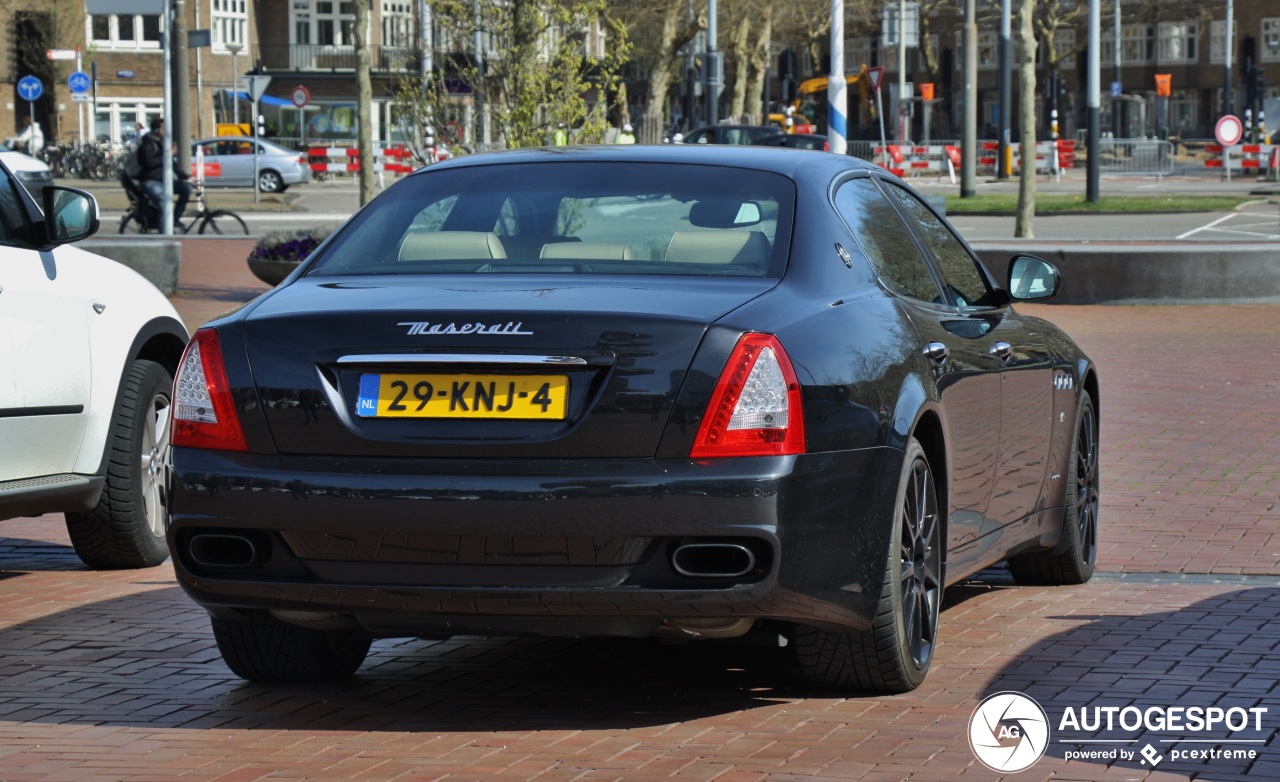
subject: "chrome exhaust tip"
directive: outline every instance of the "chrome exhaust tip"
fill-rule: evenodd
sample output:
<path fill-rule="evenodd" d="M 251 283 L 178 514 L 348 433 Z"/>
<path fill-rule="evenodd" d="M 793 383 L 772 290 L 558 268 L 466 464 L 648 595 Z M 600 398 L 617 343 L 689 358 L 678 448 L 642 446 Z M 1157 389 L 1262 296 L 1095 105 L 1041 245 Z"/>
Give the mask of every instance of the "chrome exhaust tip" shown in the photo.
<path fill-rule="evenodd" d="M 203 567 L 212 568 L 245 568 L 258 563 L 259 550 L 249 538 L 235 534 L 224 534 L 202 533 L 191 536 L 188 548 L 192 561 Z"/>
<path fill-rule="evenodd" d="M 743 576 L 749 573 L 755 568 L 756 560 L 754 553 L 745 545 L 737 543 L 686 543 L 676 548 L 671 555 L 671 566 L 681 576 L 703 578 L 730 578 Z"/>

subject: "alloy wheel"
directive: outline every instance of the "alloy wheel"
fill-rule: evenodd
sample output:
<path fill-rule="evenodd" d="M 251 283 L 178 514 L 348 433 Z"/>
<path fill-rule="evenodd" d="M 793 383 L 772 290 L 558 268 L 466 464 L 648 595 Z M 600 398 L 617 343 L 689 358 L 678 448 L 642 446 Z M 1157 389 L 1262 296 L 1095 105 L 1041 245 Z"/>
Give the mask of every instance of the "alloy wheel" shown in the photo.
<path fill-rule="evenodd" d="M 1087 406 L 1080 418 L 1075 453 L 1075 498 L 1076 530 L 1080 544 L 1081 561 L 1092 564 L 1095 560 L 1097 548 L 1099 498 L 1099 449 L 1096 419 L 1092 406 Z"/>
<path fill-rule="evenodd" d="M 165 484 L 165 473 L 170 441 L 169 432 L 169 409 L 170 401 L 168 395 L 157 393 L 147 407 L 147 416 L 141 442 L 141 485 L 147 524 L 153 534 L 160 536 L 165 534 L 167 498 Z"/>
<path fill-rule="evenodd" d="M 900 512 L 902 516 L 900 550 L 900 589 L 902 629 L 913 661 L 918 670 L 922 670 L 929 664 L 936 640 L 942 589 L 940 532 L 936 493 L 933 478 L 925 461 L 918 457 L 912 465 L 907 489 Z"/>

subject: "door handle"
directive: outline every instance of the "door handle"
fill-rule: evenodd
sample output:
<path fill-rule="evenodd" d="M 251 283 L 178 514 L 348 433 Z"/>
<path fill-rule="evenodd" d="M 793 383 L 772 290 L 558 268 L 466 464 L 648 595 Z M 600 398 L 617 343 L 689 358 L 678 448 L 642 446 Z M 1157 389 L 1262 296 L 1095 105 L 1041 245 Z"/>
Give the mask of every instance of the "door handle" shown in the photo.
<path fill-rule="evenodd" d="M 996 356 L 1003 362 L 1009 360 L 1012 355 L 1012 346 L 1008 343 L 1001 341 L 994 344 L 989 350 L 989 354 Z"/>
<path fill-rule="evenodd" d="M 923 354 L 937 365 L 941 365 L 945 363 L 949 357 L 949 349 L 945 344 L 938 342 L 931 342 L 924 346 L 922 350 Z"/>

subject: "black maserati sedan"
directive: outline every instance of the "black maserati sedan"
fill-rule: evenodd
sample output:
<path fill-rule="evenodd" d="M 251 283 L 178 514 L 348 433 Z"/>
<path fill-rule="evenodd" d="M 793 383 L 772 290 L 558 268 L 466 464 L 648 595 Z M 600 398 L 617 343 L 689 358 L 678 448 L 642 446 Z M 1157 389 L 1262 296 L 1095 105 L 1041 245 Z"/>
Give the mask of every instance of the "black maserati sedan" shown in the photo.
<path fill-rule="evenodd" d="M 530 149 L 469 156 L 430 166 L 397 182 L 350 219 L 280 286 L 198 330 L 181 362 L 172 408 L 169 544 L 180 585 L 209 612 L 220 653 L 233 673 L 250 680 L 319 681 L 353 674 L 376 638 L 522 635 L 729 638 L 753 632 L 790 649 L 809 683 L 832 690 L 902 692 L 920 685 L 936 652 L 943 588 L 1004 559 L 1019 582 L 1065 584 L 1089 580 L 1097 552 L 1099 389 L 1096 368 L 1068 337 L 1048 322 L 1018 313 L 1016 302 L 1051 298 L 1060 285 L 1057 268 L 1032 256 L 1011 257 L 1007 274 L 995 280 L 958 234 L 900 179 L 857 159 L 801 149 L 665 146 Z"/>

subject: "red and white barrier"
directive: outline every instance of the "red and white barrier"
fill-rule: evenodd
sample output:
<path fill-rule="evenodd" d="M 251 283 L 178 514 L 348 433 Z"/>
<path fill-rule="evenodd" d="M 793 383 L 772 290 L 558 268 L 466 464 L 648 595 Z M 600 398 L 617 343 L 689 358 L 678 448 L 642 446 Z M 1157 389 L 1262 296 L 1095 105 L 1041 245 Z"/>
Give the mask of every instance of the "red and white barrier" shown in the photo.
<path fill-rule="evenodd" d="M 310 167 L 314 172 L 353 173 L 360 171 L 358 148 L 332 147 L 314 147 L 307 150 L 307 156 L 311 160 Z M 401 147 L 390 147 L 374 149 L 374 171 L 380 172 L 385 171 L 400 173 L 411 173 L 416 169 L 409 161 L 412 155 L 408 149 Z M 318 162 L 316 158 L 325 158 L 325 162 Z"/>
<path fill-rule="evenodd" d="M 1204 150 L 1211 155 L 1218 155 L 1205 160 L 1205 166 L 1209 168 L 1223 169 L 1225 160 L 1230 170 L 1262 174 L 1267 172 L 1268 168 L 1274 170 L 1280 166 L 1280 145 L 1256 144 L 1237 144 L 1226 147 L 1218 144 L 1208 144 Z"/>

